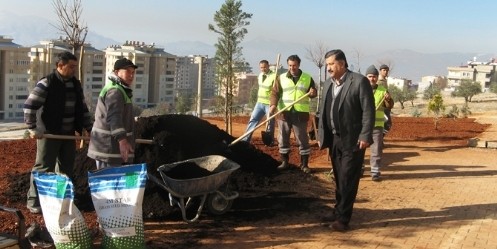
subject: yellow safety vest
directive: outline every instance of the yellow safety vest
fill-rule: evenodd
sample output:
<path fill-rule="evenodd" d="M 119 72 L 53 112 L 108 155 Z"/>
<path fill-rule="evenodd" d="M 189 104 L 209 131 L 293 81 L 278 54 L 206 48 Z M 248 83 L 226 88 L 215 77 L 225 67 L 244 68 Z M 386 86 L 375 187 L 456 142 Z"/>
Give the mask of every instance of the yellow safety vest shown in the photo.
<path fill-rule="evenodd" d="M 278 104 L 278 108 L 281 109 L 289 105 L 293 102 L 307 93 L 310 87 L 312 77 L 308 74 L 303 72 L 302 73 L 297 83 L 295 84 L 292 79 L 287 77 L 287 73 L 280 74 L 280 82 L 282 89 L 282 95 Z M 310 97 L 304 98 L 293 106 L 294 110 L 300 112 L 310 112 Z"/>
<path fill-rule="evenodd" d="M 270 97 L 271 91 L 276 74 L 274 74 L 276 73 L 269 71 L 266 78 L 263 82 L 263 73 L 259 74 L 258 79 L 258 98 L 257 102 L 269 105 L 270 103 Z"/>
<path fill-rule="evenodd" d="M 380 85 L 379 84 L 377 88 L 374 92 L 374 97 L 376 110 L 375 115 L 375 122 L 374 127 L 384 127 L 384 107 L 383 103 L 385 102 L 380 103 L 384 97 L 387 91 L 388 90 L 384 87 Z"/>

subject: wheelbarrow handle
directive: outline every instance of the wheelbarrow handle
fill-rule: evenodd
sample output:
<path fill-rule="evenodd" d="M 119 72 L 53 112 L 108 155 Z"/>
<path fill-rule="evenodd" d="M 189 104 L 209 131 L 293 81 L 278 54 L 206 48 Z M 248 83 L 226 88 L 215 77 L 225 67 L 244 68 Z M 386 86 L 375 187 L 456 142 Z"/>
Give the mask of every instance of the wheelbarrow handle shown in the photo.
<path fill-rule="evenodd" d="M 228 146 L 232 146 L 234 144 L 238 142 L 245 137 L 256 130 L 257 129 L 271 120 L 281 113 L 285 111 L 303 99 L 309 96 L 310 92 L 307 92 L 307 93 L 288 105 L 283 108 L 274 114 L 272 115 L 264 121 L 258 124 L 257 126 L 250 130 L 245 133 L 230 143 Z"/>
<path fill-rule="evenodd" d="M 43 138 L 56 139 L 75 140 L 79 139 L 84 140 L 90 140 L 90 137 L 84 136 L 79 136 L 65 135 L 47 134 L 43 134 Z M 137 143 L 144 144 L 154 144 L 154 142 L 153 140 L 141 139 L 135 139 L 136 144 Z"/>

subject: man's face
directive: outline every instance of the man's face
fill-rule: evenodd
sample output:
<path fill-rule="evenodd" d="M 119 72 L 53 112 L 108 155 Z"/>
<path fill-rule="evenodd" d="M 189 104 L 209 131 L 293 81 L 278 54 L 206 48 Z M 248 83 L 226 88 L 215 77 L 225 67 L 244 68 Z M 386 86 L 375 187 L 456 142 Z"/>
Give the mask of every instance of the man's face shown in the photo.
<path fill-rule="evenodd" d="M 269 65 L 266 63 L 261 63 L 259 64 L 260 70 L 263 74 L 267 74 L 269 71 Z"/>
<path fill-rule="evenodd" d="M 337 61 L 335 58 L 335 56 L 331 56 L 325 59 L 327 71 L 333 79 L 338 80 L 345 74 L 346 70 L 344 61 Z"/>
<path fill-rule="evenodd" d="M 389 70 L 387 69 L 380 69 L 380 75 L 384 78 L 388 77 Z"/>
<path fill-rule="evenodd" d="M 287 61 L 288 65 L 289 71 L 293 76 L 294 74 L 294 76 L 298 74 L 300 65 L 299 64 L 297 61 L 289 60 Z"/>
<path fill-rule="evenodd" d="M 120 78 L 121 78 L 124 83 L 128 86 L 130 86 L 132 83 L 134 79 L 135 72 L 135 68 L 132 67 L 128 67 L 124 69 L 118 69 L 116 75 Z"/>
<path fill-rule="evenodd" d="M 371 86 L 375 86 L 377 82 L 378 78 L 378 75 L 372 74 L 368 74 L 366 77 L 369 79 Z"/>
<path fill-rule="evenodd" d="M 74 60 L 69 60 L 68 63 L 64 64 L 63 63 L 62 61 L 58 63 L 57 68 L 57 70 L 62 77 L 66 79 L 72 78 L 75 74 L 76 70 L 78 66 L 78 62 Z"/>

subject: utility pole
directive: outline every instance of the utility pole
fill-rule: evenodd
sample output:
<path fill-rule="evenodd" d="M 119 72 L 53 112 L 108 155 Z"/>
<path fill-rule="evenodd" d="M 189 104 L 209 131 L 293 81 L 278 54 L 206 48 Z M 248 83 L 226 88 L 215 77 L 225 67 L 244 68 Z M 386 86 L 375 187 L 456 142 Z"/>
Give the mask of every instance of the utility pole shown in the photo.
<path fill-rule="evenodd" d="M 203 69 L 203 65 L 204 57 L 202 56 L 198 56 L 196 57 L 195 58 L 195 62 L 199 64 L 198 80 L 198 84 L 197 103 L 197 117 L 201 118 L 202 116 L 202 89 Z"/>

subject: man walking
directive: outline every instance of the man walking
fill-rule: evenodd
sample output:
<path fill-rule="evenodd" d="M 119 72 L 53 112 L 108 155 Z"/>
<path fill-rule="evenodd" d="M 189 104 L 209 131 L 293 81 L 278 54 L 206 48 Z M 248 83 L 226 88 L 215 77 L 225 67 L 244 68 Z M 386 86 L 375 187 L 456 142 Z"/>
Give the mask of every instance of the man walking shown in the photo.
<path fill-rule="evenodd" d="M 328 148 L 331 158 L 334 177 L 336 186 L 335 195 L 336 202 L 334 213 L 326 220 L 333 221 L 331 225 L 332 229 L 342 232 L 348 230 L 358 189 L 361 176 L 361 170 L 364 160 L 365 150 L 373 142 L 372 131 L 375 117 L 374 102 L 371 86 L 367 78 L 360 74 L 348 70 L 348 65 L 345 55 L 342 50 L 336 50 L 326 52 L 325 59 L 327 68 L 330 78 L 324 86 L 323 95 L 320 106 L 320 115 L 318 129 L 318 140 L 321 149 Z"/>

